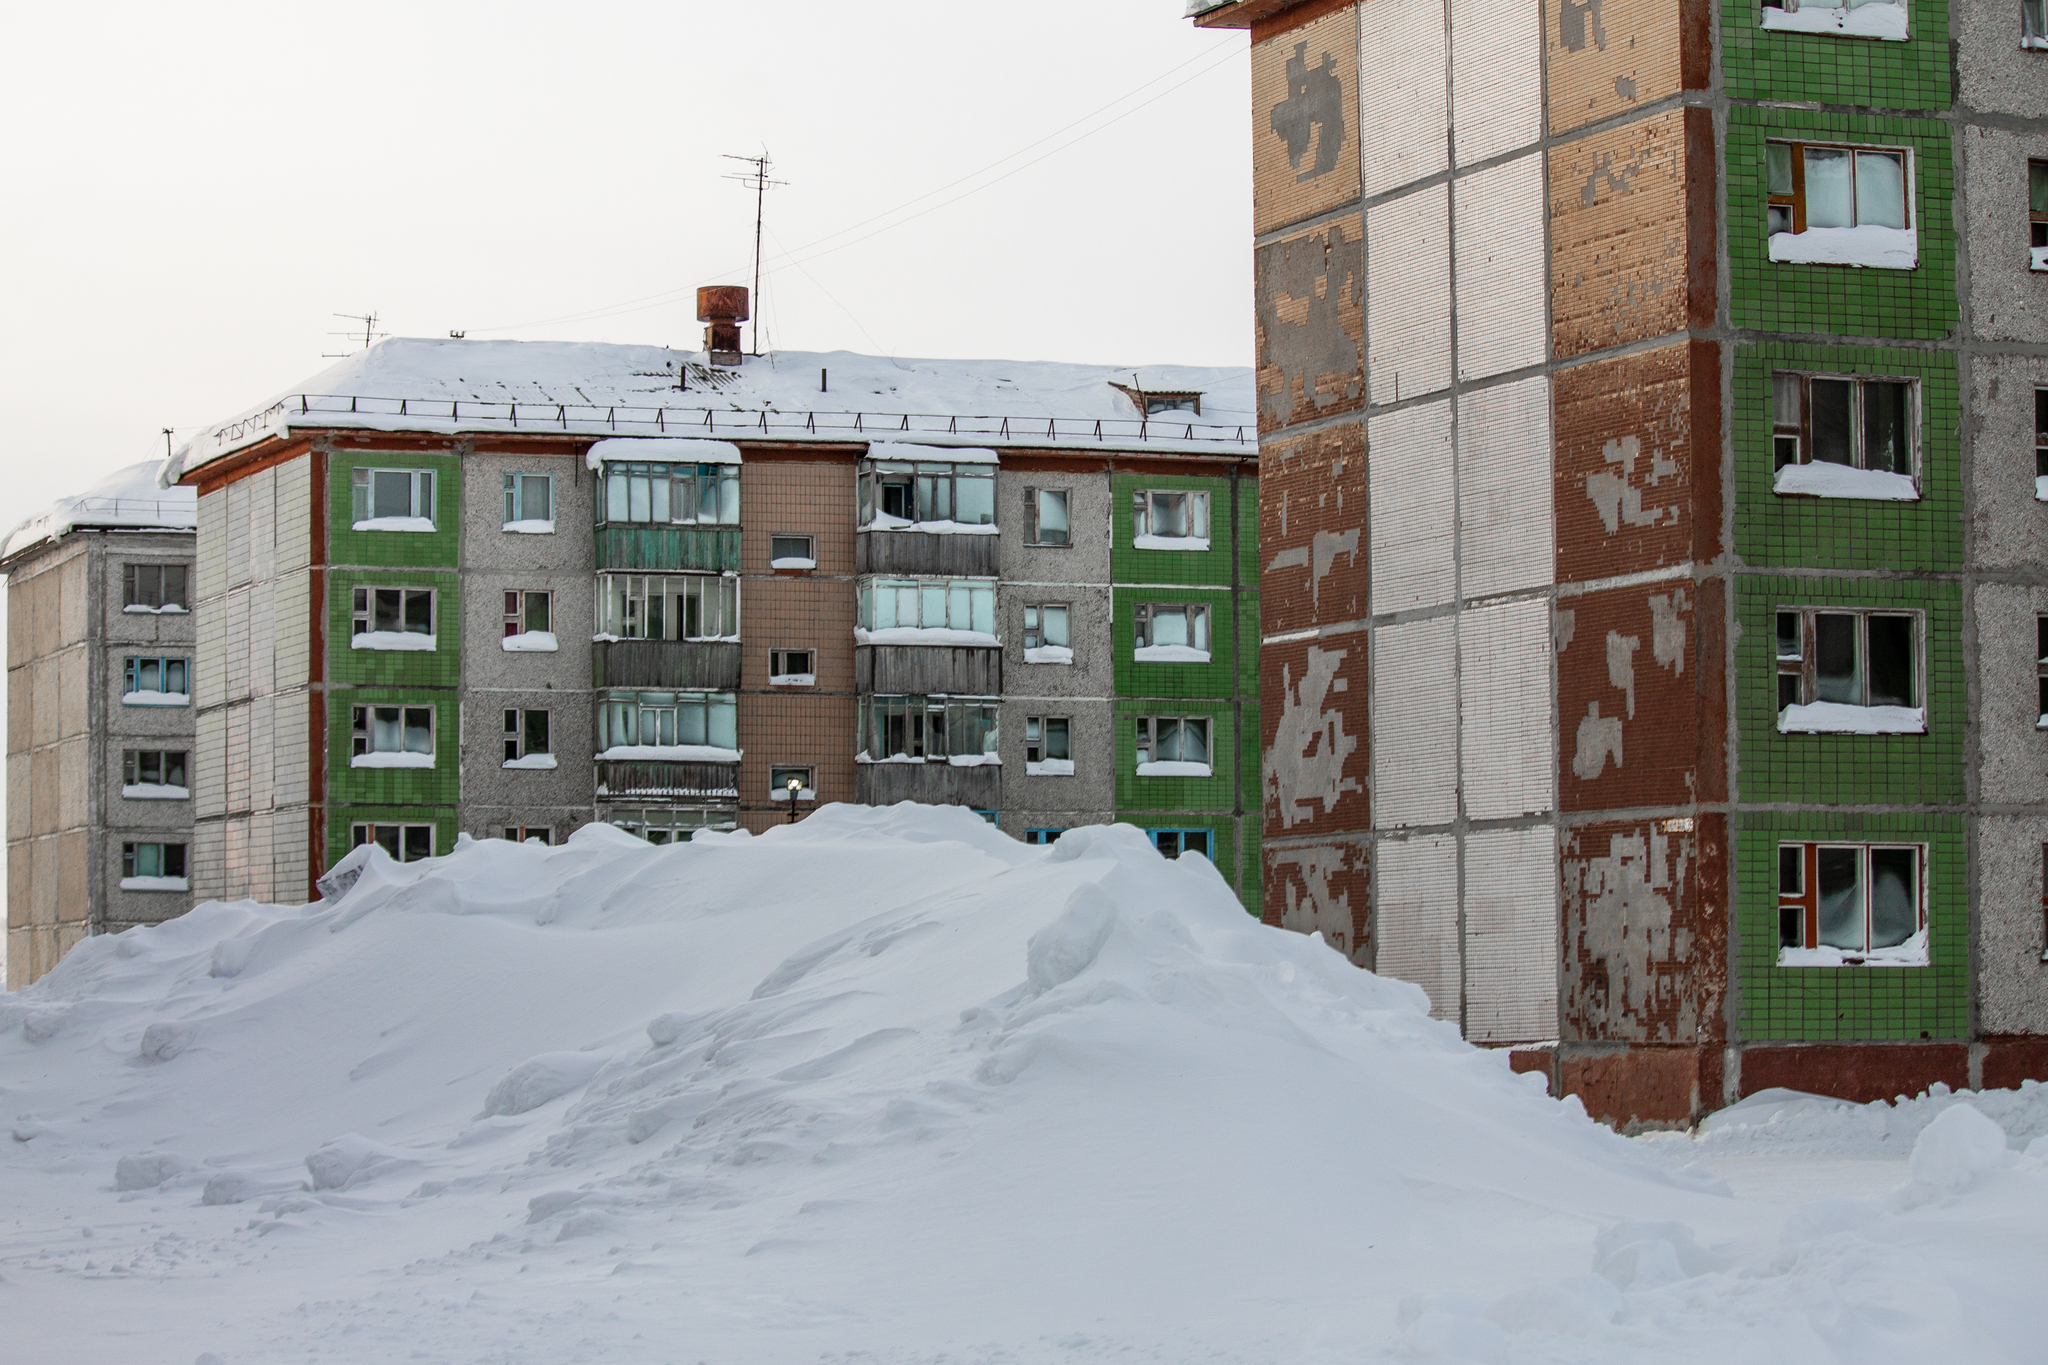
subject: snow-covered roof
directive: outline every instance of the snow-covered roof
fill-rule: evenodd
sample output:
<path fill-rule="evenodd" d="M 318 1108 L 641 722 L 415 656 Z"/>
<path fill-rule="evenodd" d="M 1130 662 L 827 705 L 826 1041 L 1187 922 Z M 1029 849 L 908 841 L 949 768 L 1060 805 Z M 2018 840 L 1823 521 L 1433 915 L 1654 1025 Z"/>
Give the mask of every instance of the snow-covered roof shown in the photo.
<path fill-rule="evenodd" d="M 196 491 L 186 487 L 161 487 L 158 482 L 167 460 L 148 460 L 115 471 L 82 493 L 61 499 L 45 511 L 22 522 L 7 536 L 0 558 L 6 558 L 45 540 L 53 541 L 78 528 L 103 528 L 196 530 Z"/>
<path fill-rule="evenodd" d="M 516 431 L 766 440 L 855 441 L 883 438 L 938 445 L 1257 452 L 1254 375 L 1250 367 L 1110 366 L 1036 362 L 885 358 L 846 352 L 782 352 L 746 359 L 740 369 L 711 368 L 704 353 L 615 344 L 393 338 L 344 360 L 288 391 L 200 433 L 175 456 L 163 477 L 170 482 L 225 456 L 296 428 L 453 432 Z M 1181 412 L 1144 417 L 1115 385 L 1203 394 L 1201 416 Z"/>

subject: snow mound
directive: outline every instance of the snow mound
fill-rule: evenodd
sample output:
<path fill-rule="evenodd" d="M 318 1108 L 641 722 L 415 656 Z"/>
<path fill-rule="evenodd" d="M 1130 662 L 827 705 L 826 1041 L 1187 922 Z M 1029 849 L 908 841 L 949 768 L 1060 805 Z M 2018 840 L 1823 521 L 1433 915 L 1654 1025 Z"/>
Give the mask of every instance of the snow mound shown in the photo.
<path fill-rule="evenodd" d="M 1165 860 L 1130 826 L 1078 828 L 1047 849 L 1016 843 L 967 810 L 824 806 L 796 825 L 657 848 L 594 825 L 557 847 L 465 838 L 448 857 L 400 865 L 374 849 L 350 855 L 327 900 L 305 907 L 207 904 L 163 926 L 85 940 L 42 982 L 0 1005 L 0 1086 L 15 1138 L 0 1149 L 0 1280 L 23 1289 L 10 1310 L 10 1347 L 26 1359 L 133 1360 L 136 1321 L 161 1359 L 429 1358 L 454 1361 L 820 1360 L 1370 1360 L 1389 1350 L 1458 1360 L 1824 1358 L 1837 1345 L 1882 1361 L 1946 1341 L 1958 1358 L 2005 1319 L 1979 1302 L 1899 1293 L 1925 1267 L 1880 1239 L 1893 1224 L 1987 1207 L 2038 1222 L 2048 1179 L 2024 1156 L 1920 1205 L 1813 1217 L 1783 1241 L 1783 1210 L 1746 1207 L 1648 1145 L 1621 1139 L 1429 1016 L 1422 991 L 1357 970 L 1319 940 L 1258 925 L 1206 859 Z M 1944 1174 L 1977 1159 L 1983 1135 L 1943 1135 L 1927 1149 Z M 2040 1255 L 2006 1258 L 2038 1282 Z"/>

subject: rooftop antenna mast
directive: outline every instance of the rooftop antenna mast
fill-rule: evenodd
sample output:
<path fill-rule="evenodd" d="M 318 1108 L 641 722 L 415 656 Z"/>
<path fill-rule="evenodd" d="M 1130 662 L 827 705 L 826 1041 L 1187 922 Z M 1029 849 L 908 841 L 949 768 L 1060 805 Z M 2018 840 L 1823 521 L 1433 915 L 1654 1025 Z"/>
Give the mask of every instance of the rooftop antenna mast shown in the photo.
<path fill-rule="evenodd" d="M 365 350 L 372 345 L 375 339 L 389 335 L 375 330 L 378 315 L 374 312 L 362 315 L 356 315 L 336 313 L 332 316 L 362 324 L 362 346 Z M 329 335 L 352 340 L 356 334 L 354 328 L 344 331 L 330 332 Z M 323 353 L 323 358 L 345 358 L 354 352 L 344 353 Z"/>
<path fill-rule="evenodd" d="M 725 159 L 740 160 L 753 168 L 750 172 L 724 176 L 756 190 L 757 200 L 756 237 L 754 251 L 753 291 L 751 297 L 751 307 L 756 319 L 753 326 L 752 354 L 759 356 L 759 336 L 762 307 L 760 291 L 762 232 L 765 204 L 765 189 L 773 187 L 781 187 L 789 183 L 770 179 L 768 173 L 773 165 L 765 145 L 760 156 L 723 155 Z"/>

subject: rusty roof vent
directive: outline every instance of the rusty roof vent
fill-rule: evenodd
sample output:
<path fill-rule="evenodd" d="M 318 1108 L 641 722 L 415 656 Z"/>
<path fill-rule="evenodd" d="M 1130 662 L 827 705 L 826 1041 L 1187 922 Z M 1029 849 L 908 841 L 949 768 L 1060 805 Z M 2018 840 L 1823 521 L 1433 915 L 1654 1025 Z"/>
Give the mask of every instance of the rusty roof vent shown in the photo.
<path fill-rule="evenodd" d="M 702 286 L 697 291 L 698 320 L 707 323 L 704 346 L 709 355 L 710 363 L 715 366 L 738 367 L 741 363 L 740 323 L 749 320 L 749 290 L 743 286 Z"/>

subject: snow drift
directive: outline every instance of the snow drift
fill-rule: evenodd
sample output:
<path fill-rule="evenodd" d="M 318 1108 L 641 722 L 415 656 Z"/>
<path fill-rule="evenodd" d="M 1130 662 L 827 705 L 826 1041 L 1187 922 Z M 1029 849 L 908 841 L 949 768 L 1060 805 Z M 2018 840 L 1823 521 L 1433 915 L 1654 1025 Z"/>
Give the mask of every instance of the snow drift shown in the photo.
<path fill-rule="evenodd" d="M 15 1140 L 0 1145 L 0 1304 L 25 1360 L 341 1359 L 792 1361 L 864 1352 L 879 1360 L 1285 1359 L 1680 1360 L 1928 1358 L 1941 1343 L 1997 1359 L 2004 1319 L 1943 1289 L 1901 1294 L 1922 1268 L 1884 1233 L 1980 1206 L 2038 1227 L 2048 1192 L 2037 1158 L 1989 1149 L 1984 1118 L 1932 1126 L 1920 1195 L 1779 1235 L 1784 1211 L 1745 1204 L 1654 1146 L 1621 1140 L 1429 1017 L 1420 990 L 1357 971 L 1319 941 L 1257 925 L 1203 859 L 1164 862 L 1131 827 L 1077 829 L 1049 849 L 1020 846 L 964 810 L 831 807 L 761 837 L 710 834 L 664 849 L 594 826 L 559 847 L 466 842 L 447 858 L 401 866 L 371 851 L 339 898 L 304 908 L 209 904 L 168 925 L 85 942 L 45 982 L 0 1002 L 0 1094 Z M 2039 1276 L 2038 1247 L 2005 1273 Z"/>

